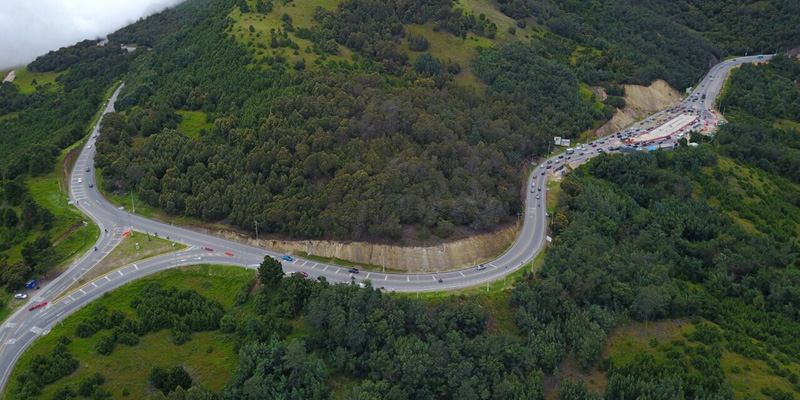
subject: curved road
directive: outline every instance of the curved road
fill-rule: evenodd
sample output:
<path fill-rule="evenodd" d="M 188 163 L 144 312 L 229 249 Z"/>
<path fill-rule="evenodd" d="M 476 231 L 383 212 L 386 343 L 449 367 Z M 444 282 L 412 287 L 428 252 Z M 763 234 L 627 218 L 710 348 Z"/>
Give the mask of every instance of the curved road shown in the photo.
<path fill-rule="evenodd" d="M 70 198 L 79 209 L 97 223 L 102 232 L 96 244 L 97 250 L 88 252 L 61 275 L 37 291 L 29 291 L 32 298 L 8 318 L 0 329 L 0 389 L 5 388 L 13 366 L 23 352 L 38 336 L 47 334 L 53 325 L 106 292 L 151 273 L 184 265 L 203 263 L 225 264 L 255 268 L 267 254 L 281 260 L 282 254 L 151 220 L 121 210 L 107 201 L 93 185 L 93 170 L 94 144 L 99 131 L 98 122 L 74 165 L 70 181 Z M 290 262 L 282 261 L 286 273 L 304 271 L 311 277 L 324 277 L 332 283 L 370 280 L 374 286 L 388 291 L 411 292 L 448 290 L 479 285 L 498 279 L 517 270 L 535 257 L 543 248 L 547 232 L 546 195 L 546 183 L 556 173 L 566 173 L 565 161 L 573 168 L 599 154 L 604 145 L 619 143 L 622 139 L 620 133 L 588 143 L 585 150 L 569 156 L 554 156 L 532 170 L 526 186 L 525 218 L 518 237 L 507 251 L 481 269 L 475 267 L 458 271 L 418 274 L 396 274 L 365 271 L 351 275 L 346 268 L 297 258 Z M 112 250 L 122 239 L 122 232 L 130 230 L 153 233 L 187 245 L 185 250 L 148 259 L 126 266 L 85 284 L 77 290 L 65 294 L 68 288 Z M 707 118 L 716 118 L 712 110 L 713 102 L 721 89 L 725 75 L 732 68 L 743 63 L 769 60 L 771 55 L 743 57 L 722 62 L 714 66 L 691 94 L 677 107 L 694 110 Z M 103 114 L 114 111 L 114 104 L 122 86 L 109 99 Z M 652 123 L 665 112 L 659 112 L 641 123 Z M 49 302 L 47 306 L 31 311 L 27 309 L 42 302 Z M 674 135 L 665 143 L 675 143 L 678 139 Z"/>

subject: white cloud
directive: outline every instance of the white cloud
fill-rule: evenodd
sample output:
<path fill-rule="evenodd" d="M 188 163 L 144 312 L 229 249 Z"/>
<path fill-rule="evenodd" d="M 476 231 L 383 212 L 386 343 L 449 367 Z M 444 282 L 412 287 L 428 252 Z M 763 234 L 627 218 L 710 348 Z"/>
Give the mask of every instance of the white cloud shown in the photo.
<path fill-rule="evenodd" d="M 181 2 L 182 0 L 6 0 L 0 0 L 0 68 L 12 67 L 26 64 L 46 52 L 70 45 L 82 40 L 100 38 L 139 19 Z"/>

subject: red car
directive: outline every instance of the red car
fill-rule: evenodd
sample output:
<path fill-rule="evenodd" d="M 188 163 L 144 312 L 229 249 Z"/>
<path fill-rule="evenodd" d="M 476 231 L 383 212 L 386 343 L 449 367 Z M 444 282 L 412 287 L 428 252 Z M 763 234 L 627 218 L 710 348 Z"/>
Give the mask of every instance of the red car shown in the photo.
<path fill-rule="evenodd" d="M 303 277 L 306 278 L 309 276 L 308 273 L 301 271 L 300 271 L 295 274 L 298 274 Z"/>
<path fill-rule="evenodd" d="M 213 248 L 208 247 L 204 247 L 204 250 L 211 251 L 213 251 Z"/>

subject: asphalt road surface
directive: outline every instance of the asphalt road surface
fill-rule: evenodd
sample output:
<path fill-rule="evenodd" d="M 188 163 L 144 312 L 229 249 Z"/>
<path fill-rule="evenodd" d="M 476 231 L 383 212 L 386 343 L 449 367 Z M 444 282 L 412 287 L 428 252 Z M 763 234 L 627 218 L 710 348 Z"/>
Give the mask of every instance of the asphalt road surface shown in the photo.
<path fill-rule="evenodd" d="M 99 132 L 99 121 L 75 163 L 70 179 L 70 197 L 76 206 L 99 226 L 101 233 L 96 246 L 58 277 L 37 290 L 28 290 L 29 300 L 6 320 L 0 328 L 0 389 L 5 388 L 12 369 L 22 353 L 36 338 L 49 332 L 53 325 L 103 294 L 141 277 L 170 268 L 202 263 L 225 264 L 255 269 L 266 254 L 281 260 L 283 255 L 215 236 L 147 219 L 115 207 L 104 198 L 94 184 L 94 168 L 95 142 Z M 546 238 L 548 218 L 546 212 L 547 182 L 557 174 L 566 174 L 565 161 L 574 167 L 621 143 L 630 136 L 630 129 L 590 142 L 571 155 L 554 156 L 532 169 L 526 185 L 526 202 L 522 229 L 513 245 L 504 253 L 481 268 L 474 267 L 457 271 L 419 274 L 396 274 L 368 271 L 351 274 L 347 268 L 298 258 L 282 262 L 286 273 L 304 271 L 312 278 L 325 277 L 329 282 L 338 283 L 371 281 L 373 286 L 387 291 L 414 292 L 449 290 L 480 285 L 496 280 L 519 269 L 534 258 L 543 248 Z M 189 246 L 184 250 L 148 259 L 121 268 L 84 284 L 78 289 L 65 294 L 67 289 L 111 251 L 123 238 L 122 233 L 130 229 L 166 237 Z M 686 100 L 670 110 L 694 110 L 707 118 L 717 118 L 711 108 L 722 87 L 724 78 L 732 67 L 748 62 L 767 61 L 772 57 L 766 54 L 761 60 L 752 55 L 722 62 L 714 66 Z M 641 122 L 640 126 L 652 125 L 668 117 L 667 112 L 662 111 Z M 121 86 L 108 101 L 103 113 L 112 112 Z M 48 301 L 47 305 L 29 312 L 30 307 Z M 677 143 L 677 136 L 664 140 L 666 144 Z"/>

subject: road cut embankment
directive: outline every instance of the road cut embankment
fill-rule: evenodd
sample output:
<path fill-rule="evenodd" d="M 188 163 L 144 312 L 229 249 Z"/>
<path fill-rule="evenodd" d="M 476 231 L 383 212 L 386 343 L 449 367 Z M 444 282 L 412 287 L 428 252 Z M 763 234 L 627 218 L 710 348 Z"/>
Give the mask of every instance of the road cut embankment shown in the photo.
<path fill-rule="evenodd" d="M 257 244 L 255 239 L 222 230 L 213 233 L 234 240 L 258 246 L 270 250 L 290 254 L 306 253 L 312 256 L 341 259 L 361 264 L 367 264 L 396 271 L 425 273 L 466 268 L 495 258 L 511 245 L 518 234 L 519 226 L 515 224 L 500 230 L 433 246 L 400 246 L 354 241 L 346 242 L 323 240 L 301 240 L 297 241 L 270 239 L 261 239 Z"/>
<path fill-rule="evenodd" d="M 598 137 L 606 136 L 619 131 L 632 124 L 636 121 L 655 112 L 678 104 L 681 100 L 680 93 L 671 87 L 663 80 L 655 80 L 649 86 L 631 85 L 624 85 L 626 106 L 622 110 L 617 109 L 610 120 L 596 130 L 593 136 Z"/>

